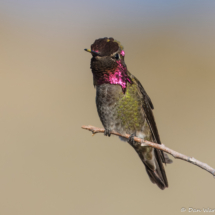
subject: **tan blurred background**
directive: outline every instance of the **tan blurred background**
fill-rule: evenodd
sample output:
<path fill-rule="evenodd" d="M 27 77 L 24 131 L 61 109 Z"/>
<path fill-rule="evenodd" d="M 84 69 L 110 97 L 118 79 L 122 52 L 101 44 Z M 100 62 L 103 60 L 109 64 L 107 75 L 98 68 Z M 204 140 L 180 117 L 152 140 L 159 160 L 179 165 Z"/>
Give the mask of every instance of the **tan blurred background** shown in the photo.
<path fill-rule="evenodd" d="M 174 160 L 173 164 L 166 167 L 170 187 L 163 191 L 151 183 L 139 158 L 130 146 L 116 137 L 106 138 L 101 133 L 92 137 L 90 132 L 82 130 L 80 126 L 90 124 L 101 127 L 95 104 L 95 94 L 90 67 L 90 55 L 82 50 L 89 47 L 97 38 L 111 36 L 122 42 L 125 48 L 127 68 L 140 80 L 150 96 L 155 106 L 154 112 L 162 141 L 167 146 L 182 153 L 194 157 L 215 167 L 214 151 L 215 147 L 214 132 L 215 124 L 215 45 L 214 41 L 215 35 L 214 13 L 215 1 L 169 1 L 112 1 L 104 2 L 96 0 L 88 1 L 45 1 L 3 0 L 0 4 L 0 138 L 0 215 L 69 215 L 73 214 L 104 215 L 180 214 L 181 207 L 201 209 L 209 207 L 215 209 L 214 197 L 215 181 L 211 174 L 195 166 L 180 160 Z"/>

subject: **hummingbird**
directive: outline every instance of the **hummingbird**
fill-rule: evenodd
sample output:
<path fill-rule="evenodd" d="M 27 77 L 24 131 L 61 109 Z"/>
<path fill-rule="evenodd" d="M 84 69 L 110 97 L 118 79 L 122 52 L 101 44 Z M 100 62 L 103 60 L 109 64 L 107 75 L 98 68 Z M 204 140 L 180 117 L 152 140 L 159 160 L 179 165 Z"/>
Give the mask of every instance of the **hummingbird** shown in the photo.
<path fill-rule="evenodd" d="M 123 47 L 120 42 L 111 37 L 109 38 L 106 37 L 97 39 L 91 46 L 91 49 L 86 49 L 84 50 L 92 54 L 91 63 L 91 69 L 93 76 L 93 83 L 96 88 L 96 101 L 97 111 L 105 130 L 104 135 L 109 136 L 111 131 L 115 131 L 121 134 L 130 134 L 129 139 L 119 137 L 121 140 L 126 141 L 132 146 L 139 156 L 152 183 L 155 183 L 162 190 L 168 187 L 168 182 L 163 163 L 172 163 L 172 160 L 163 151 L 147 146 L 143 147 L 139 144 L 135 143 L 134 138 L 135 136 L 158 144 L 162 144 L 160 138 L 152 110 L 154 109 L 152 102 L 139 80 L 129 72 L 125 63 L 125 52 Z"/>

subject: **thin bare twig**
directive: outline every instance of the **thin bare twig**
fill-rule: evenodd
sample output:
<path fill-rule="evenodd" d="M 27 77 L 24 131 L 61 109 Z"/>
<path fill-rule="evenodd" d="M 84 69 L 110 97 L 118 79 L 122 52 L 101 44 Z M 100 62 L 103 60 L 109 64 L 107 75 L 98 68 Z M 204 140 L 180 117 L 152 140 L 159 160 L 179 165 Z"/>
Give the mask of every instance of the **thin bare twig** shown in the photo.
<path fill-rule="evenodd" d="M 193 164 L 207 171 L 213 175 L 215 178 L 215 169 L 214 169 L 207 164 L 199 161 L 192 157 L 189 157 L 166 147 L 164 144 L 159 144 L 147 141 L 136 137 L 134 137 L 134 140 L 140 144 L 141 144 L 142 147 L 149 146 L 163 151 L 173 156 L 174 158 L 183 160 Z M 82 128 L 90 131 L 94 134 L 93 135 L 97 133 L 104 133 L 104 129 L 98 128 L 90 125 L 88 126 L 82 126 Z M 111 134 L 123 137 L 128 139 L 131 136 L 128 134 L 123 135 L 114 131 L 111 132 Z"/>

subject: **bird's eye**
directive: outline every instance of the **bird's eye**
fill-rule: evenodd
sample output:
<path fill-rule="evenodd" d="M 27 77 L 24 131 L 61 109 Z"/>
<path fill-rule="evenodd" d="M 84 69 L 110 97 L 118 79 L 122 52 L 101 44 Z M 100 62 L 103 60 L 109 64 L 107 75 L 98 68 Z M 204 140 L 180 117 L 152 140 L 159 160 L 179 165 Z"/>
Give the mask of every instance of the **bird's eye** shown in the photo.
<path fill-rule="evenodd" d="M 113 57 L 117 60 L 121 59 L 120 58 L 119 54 L 118 53 Z"/>

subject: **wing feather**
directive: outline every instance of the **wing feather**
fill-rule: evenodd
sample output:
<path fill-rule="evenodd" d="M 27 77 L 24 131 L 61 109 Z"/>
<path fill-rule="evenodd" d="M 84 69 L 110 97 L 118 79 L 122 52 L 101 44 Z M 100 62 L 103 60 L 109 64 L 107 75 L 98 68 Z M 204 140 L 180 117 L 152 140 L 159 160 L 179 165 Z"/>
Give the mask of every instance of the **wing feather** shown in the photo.
<path fill-rule="evenodd" d="M 153 136 L 154 142 L 161 144 L 161 142 L 157 127 L 152 110 L 153 109 L 154 109 L 153 103 L 140 82 L 139 82 L 137 78 L 129 73 L 128 74 L 137 85 L 142 95 L 143 99 L 143 109 L 146 115 L 146 118 L 151 131 Z M 168 183 L 163 163 L 167 163 L 166 162 L 163 151 L 162 151 L 155 149 L 155 154 L 162 176 L 163 179 L 165 183 L 166 187 L 168 187 Z"/>

